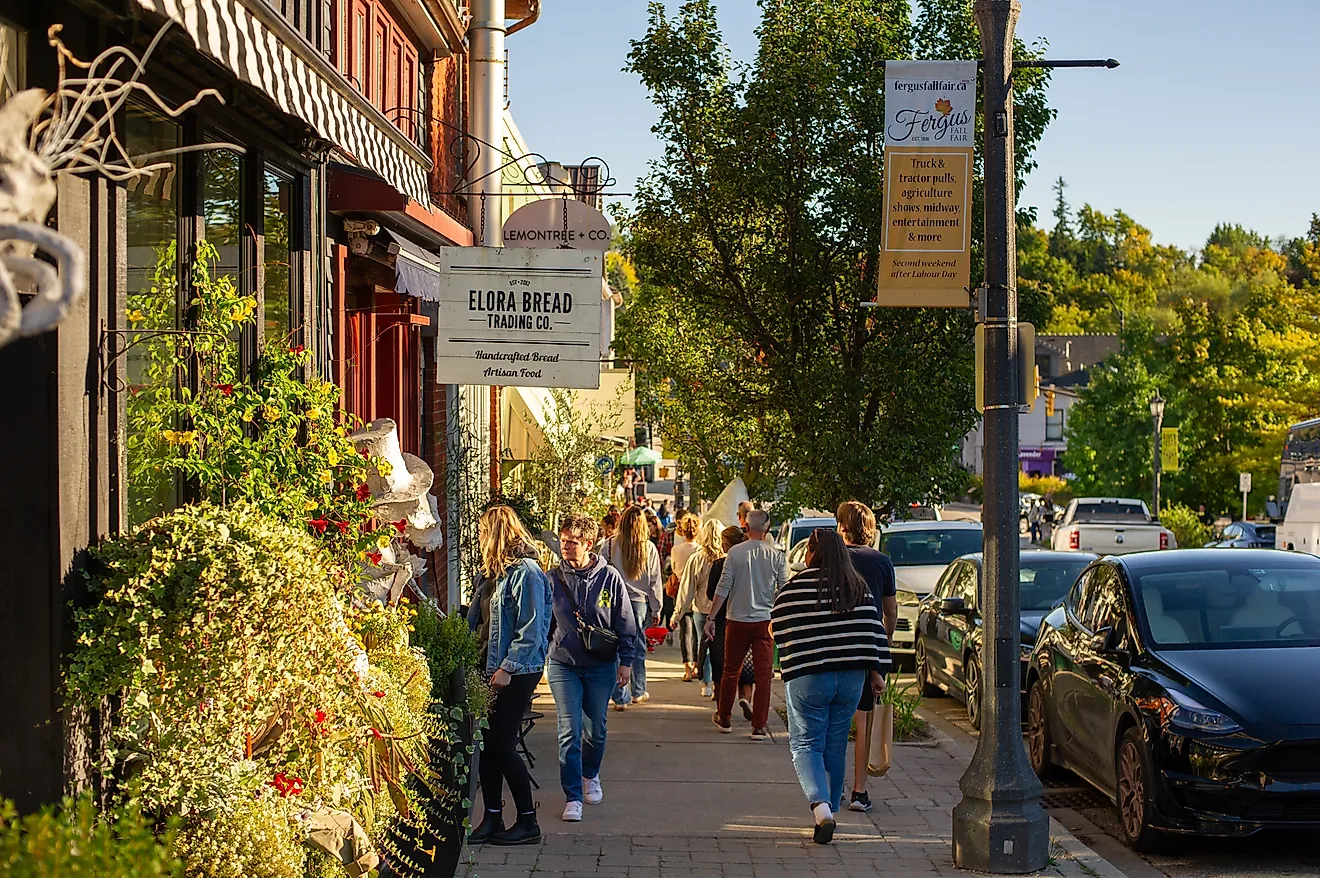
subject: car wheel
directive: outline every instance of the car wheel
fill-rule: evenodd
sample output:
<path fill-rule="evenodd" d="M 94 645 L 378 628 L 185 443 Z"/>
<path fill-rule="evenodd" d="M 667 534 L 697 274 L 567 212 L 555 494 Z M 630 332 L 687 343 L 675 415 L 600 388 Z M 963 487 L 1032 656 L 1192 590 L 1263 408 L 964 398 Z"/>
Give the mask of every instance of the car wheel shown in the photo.
<path fill-rule="evenodd" d="M 1126 730 L 1117 749 L 1117 809 L 1120 826 L 1125 842 L 1133 849 L 1140 852 L 1148 852 L 1159 848 L 1162 837 L 1152 824 L 1153 811 L 1152 806 L 1153 790 L 1149 756 L 1146 744 L 1139 730 L 1135 727 Z"/>
<path fill-rule="evenodd" d="M 964 666 L 964 691 L 966 698 L 966 709 L 970 725 L 974 729 L 979 731 L 981 724 L 981 677 L 979 662 L 974 653 L 967 656 Z"/>
<path fill-rule="evenodd" d="M 914 651 L 915 655 L 914 659 L 916 679 L 921 697 L 938 697 L 944 694 L 943 690 L 931 681 L 925 645 L 922 638 L 918 636 L 915 643 Z"/>
<path fill-rule="evenodd" d="M 1057 774 L 1058 770 L 1052 760 L 1052 738 L 1049 730 L 1043 683 L 1038 679 L 1033 681 L 1029 690 L 1027 712 L 1027 739 L 1029 760 L 1033 770 L 1039 778 L 1045 779 Z"/>

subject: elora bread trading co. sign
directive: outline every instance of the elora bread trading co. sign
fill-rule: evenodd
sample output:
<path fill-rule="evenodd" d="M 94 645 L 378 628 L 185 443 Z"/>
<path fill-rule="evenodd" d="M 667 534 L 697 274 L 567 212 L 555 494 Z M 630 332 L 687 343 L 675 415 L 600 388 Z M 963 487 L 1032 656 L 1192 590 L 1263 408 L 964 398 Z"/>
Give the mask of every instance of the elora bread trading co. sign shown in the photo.
<path fill-rule="evenodd" d="M 437 376 L 439 383 L 599 389 L 600 383 L 601 288 L 603 273 L 603 254 L 586 250 L 510 248 L 441 248 L 442 280 L 439 302 Z"/>

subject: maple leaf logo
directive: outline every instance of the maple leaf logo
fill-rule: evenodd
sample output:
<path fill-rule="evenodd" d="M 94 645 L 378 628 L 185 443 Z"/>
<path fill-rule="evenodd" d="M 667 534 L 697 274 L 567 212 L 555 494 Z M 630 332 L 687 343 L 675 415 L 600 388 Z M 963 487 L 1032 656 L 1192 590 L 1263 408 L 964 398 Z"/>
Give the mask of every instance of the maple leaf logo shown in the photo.
<path fill-rule="evenodd" d="M 952 104 L 948 99 L 942 98 L 935 103 L 935 108 L 941 115 L 948 116 L 952 111 Z"/>

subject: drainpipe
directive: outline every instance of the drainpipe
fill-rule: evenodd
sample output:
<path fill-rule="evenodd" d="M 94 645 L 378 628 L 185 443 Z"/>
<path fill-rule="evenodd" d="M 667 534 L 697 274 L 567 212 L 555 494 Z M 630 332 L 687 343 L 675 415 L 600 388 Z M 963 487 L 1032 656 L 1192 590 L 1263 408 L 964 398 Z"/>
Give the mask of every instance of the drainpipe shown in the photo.
<path fill-rule="evenodd" d="M 471 134 L 479 141 L 472 146 L 479 151 L 473 166 L 468 209 L 481 246 L 496 247 L 502 243 L 502 182 L 500 169 L 506 160 L 502 152 L 502 126 L 505 53 L 505 0 L 472 0 L 472 20 L 469 26 L 469 64 L 471 97 L 470 122 Z"/>

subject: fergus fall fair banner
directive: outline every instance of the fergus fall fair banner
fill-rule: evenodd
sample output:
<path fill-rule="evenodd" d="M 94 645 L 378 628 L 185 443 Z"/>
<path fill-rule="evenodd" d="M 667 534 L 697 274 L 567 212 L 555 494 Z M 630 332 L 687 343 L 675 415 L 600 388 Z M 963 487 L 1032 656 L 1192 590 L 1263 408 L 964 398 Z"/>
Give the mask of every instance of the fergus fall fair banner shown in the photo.
<path fill-rule="evenodd" d="M 973 61 L 887 61 L 886 65 L 884 174 L 886 205 L 877 304 L 894 307 L 967 307 L 971 257 L 970 218 L 976 103 L 977 63 Z"/>

